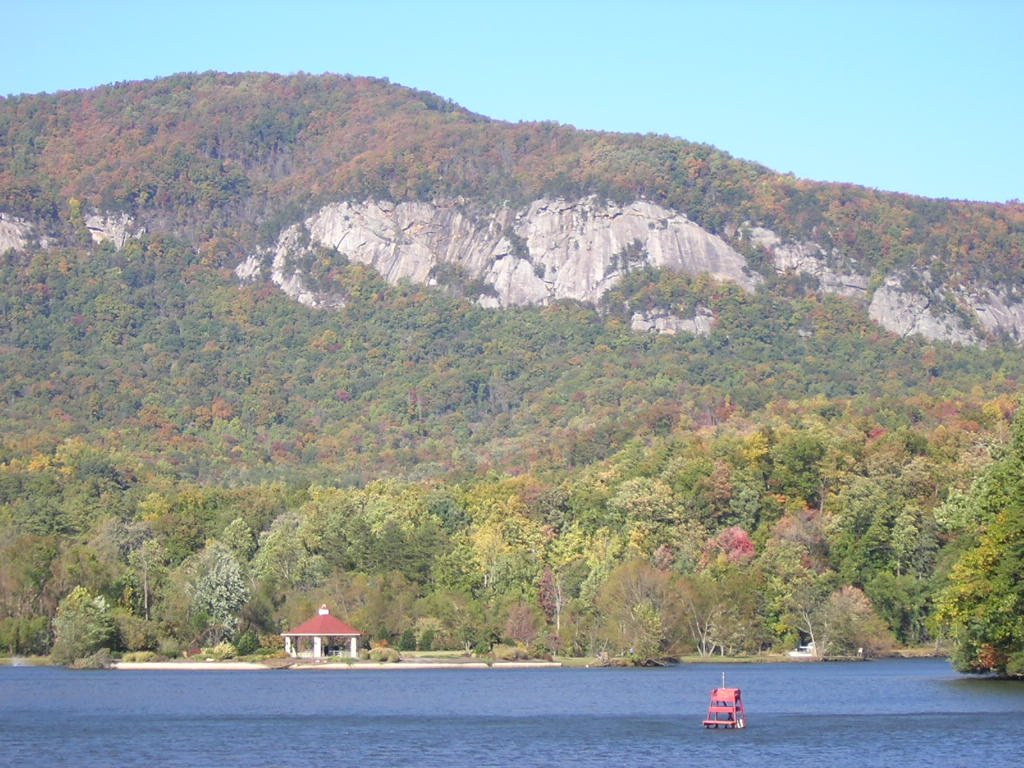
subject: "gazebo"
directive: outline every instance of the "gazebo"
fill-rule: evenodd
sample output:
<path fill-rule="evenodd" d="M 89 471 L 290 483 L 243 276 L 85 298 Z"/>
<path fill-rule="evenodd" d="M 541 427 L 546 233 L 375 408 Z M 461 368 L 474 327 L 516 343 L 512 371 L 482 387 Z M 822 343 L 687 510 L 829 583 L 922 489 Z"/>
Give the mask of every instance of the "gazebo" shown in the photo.
<path fill-rule="evenodd" d="M 326 605 L 321 605 L 317 615 L 282 634 L 285 645 L 285 650 L 292 658 L 308 658 L 319 659 L 333 655 L 337 656 L 348 655 L 352 658 L 356 658 L 358 653 L 358 641 L 362 633 L 331 615 Z M 304 648 L 306 639 L 311 639 L 311 648 Z M 345 644 L 348 640 L 348 651 L 346 655 Z"/>

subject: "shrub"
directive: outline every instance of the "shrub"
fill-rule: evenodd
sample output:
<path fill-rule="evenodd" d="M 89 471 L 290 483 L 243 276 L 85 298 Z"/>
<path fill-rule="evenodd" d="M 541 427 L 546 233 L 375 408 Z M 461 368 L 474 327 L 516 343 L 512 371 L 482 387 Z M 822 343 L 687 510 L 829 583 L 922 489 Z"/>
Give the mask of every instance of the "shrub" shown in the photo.
<path fill-rule="evenodd" d="M 528 653 L 525 647 L 519 646 L 513 646 L 502 644 L 497 644 L 491 649 L 491 653 L 496 661 L 511 661 L 520 660 L 528 658 Z"/>
<path fill-rule="evenodd" d="M 427 651 L 434 650 L 435 631 L 432 629 L 425 629 L 420 636 L 418 645 L 420 650 Z"/>
<path fill-rule="evenodd" d="M 135 651 L 126 653 L 122 657 L 122 661 L 128 663 L 143 663 L 155 661 L 157 659 L 157 655 L 151 651 Z"/>
<path fill-rule="evenodd" d="M 93 653 L 84 657 L 74 660 L 70 666 L 75 669 L 110 669 L 113 663 L 113 658 L 109 649 L 105 648 L 101 648 Z"/>
<path fill-rule="evenodd" d="M 552 651 L 544 642 L 533 642 L 527 648 L 527 658 L 540 659 L 551 661 L 553 657 Z"/>
<path fill-rule="evenodd" d="M 412 651 L 416 650 L 416 639 L 414 631 L 410 628 L 407 628 L 402 634 L 399 641 L 398 648 L 401 651 Z"/>
<path fill-rule="evenodd" d="M 238 636 L 235 645 L 238 655 L 251 655 L 261 651 L 261 643 L 258 634 L 251 630 Z"/>
<path fill-rule="evenodd" d="M 260 650 L 268 655 L 284 653 L 282 641 L 280 635 L 274 634 L 262 634 L 259 636 L 260 644 Z"/>
<path fill-rule="evenodd" d="M 153 650 L 156 646 L 158 634 L 158 623 L 123 612 L 116 612 L 113 617 L 118 634 L 125 649 L 131 651 Z"/>
<path fill-rule="evenodd" d="M 180 642 L 175 638 L 166 637 L 159 639 L 157 646 L 157 651 L 160 656 L 167 658 L 176 658 L 181 656 L 182 650 Z"/>
<path fill-rule="evenodd" d="M 486 641 L 479 641 L 473 648 L 473 653 L 475 656 L 482 657 L 489 656 L 492 650 L 492 646 L 490 642 Z"/>
<path fill-rule="evenodd" d="M 400 661 L 400 653 L 395 648 L 386 647 L 375 647 L 370 650 L 368 654 L 368 659 L 375 662 L 394 663 Z"/>
<path fill-rule="evenodd" d="M 203 648 L 201 652 L 204 656 L 217 660 L 223 660 L 233 658 L 238 655 L 238 651 L 233 644 L 226 642 L 222 642 L 210 648 Z"/>
<path fill-rule="evenodd" d="M 1009 657 L 1006 664 L 1006 669 L 1007 675 L 1011 677 L 1024 678 L 1024 652 L 1018 652 Z"/>

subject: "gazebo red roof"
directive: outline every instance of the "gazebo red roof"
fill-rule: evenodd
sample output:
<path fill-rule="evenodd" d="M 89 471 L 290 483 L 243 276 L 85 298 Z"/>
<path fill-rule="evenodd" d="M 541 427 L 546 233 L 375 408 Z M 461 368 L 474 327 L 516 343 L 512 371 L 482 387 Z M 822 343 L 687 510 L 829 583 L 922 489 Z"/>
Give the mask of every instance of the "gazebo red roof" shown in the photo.
<path fill-rule="evenodd" d="M 360 632 L 344 622 L 330 615 L 325 606 L 320 609 L 318 615 L 281 634 L 283 635 L 333 636 L 362 636 Z"/>

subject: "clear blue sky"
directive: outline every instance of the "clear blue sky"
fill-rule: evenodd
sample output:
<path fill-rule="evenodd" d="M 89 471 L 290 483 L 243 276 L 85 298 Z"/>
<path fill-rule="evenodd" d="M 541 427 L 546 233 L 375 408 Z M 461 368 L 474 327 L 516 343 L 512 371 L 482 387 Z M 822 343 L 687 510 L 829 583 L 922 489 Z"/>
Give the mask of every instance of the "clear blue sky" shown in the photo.
<path fill-rule="evenodd" d="M 708 143 L 737 156 L 806 178 L 845 182 L 935 197 L 996 201 L 1024 198 L 1024 0 L 747 1 L 589 0 L 494 2 L 483 0 L 312 2 L 220 1 L 2 0 L 3 44 L 0 53 L 0 95 L 57 91 L 203 70 L 337 73 L 375 76 L 442 95 L 477 113 L 503 120 L 552 120 L 580 128 L 662 134 Z"/>

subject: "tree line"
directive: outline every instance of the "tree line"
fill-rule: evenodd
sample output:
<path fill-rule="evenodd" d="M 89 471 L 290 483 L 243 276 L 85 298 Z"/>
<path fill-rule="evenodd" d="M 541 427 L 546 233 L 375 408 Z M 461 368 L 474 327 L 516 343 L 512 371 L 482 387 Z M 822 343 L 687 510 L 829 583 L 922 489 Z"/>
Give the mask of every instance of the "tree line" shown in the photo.
<path fill-rule="evenodd" d="M 7 653 L 45 653 L 66 660 L 98 647 L 172 655 L 229 642 L 239 653 L 279 647 L 278 633 L 326 603 L 380 646 L 486 652 L 499 643 L 518 645 L 535 654 L 610 655 L 641 661 L 689 655 L 750 655 L 813 643 L 822 656 L 877 655 L 899 646 L 955 642 L 955 661 L 961 669 L 1020 674 L 1020 584 L 1022 419 L 1012 422 L 1013 401 L 996 399 L 984 405 L 985 431 L 886 429 L 874 421 L 847 422 L 819 400 L 762 425 L 736 415 L 704 429 L 678 428 L 663 436 L 633 441 L 608 459 L 557 476 L 528 473 L 417 482 L 380 479 L 359 488 L 277 482 L 228 486 L 183 482 L 153 471 L 136 457 L 69 439 L 52 453 L 7 460 L 0 468 L 0 643 Z"/>

